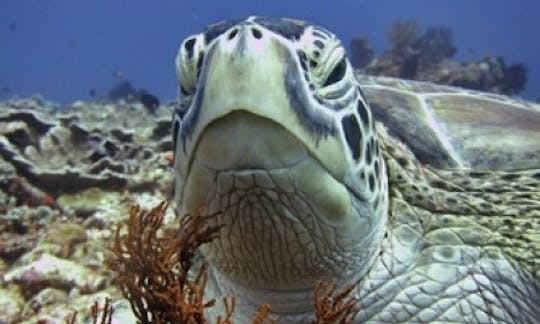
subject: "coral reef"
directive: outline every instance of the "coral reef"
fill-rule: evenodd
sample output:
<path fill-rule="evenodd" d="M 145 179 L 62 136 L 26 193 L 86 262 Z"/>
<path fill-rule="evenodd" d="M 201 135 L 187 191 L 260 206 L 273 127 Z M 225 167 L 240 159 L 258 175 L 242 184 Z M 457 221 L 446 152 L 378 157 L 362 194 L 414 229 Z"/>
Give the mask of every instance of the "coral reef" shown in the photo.
<path fill-rule="evenodd" d="M 22 295 L 19 290 L 15 289 L 5 289 L 0 286 L 0 323 L 13 323 L 18 319 L 23 307 L 22 304 L 23 299 Z"/>
<path fill-rule="evenodd" d="M 9 264 L 13 262 L 26 253 L 32 250 L 40 239 L 42 234 L 46 227 L 58 213 L 45 206 L 37 206 L 33 208 L 28 206 L 19 206 L 17 207 L 12 207 L 4 213 L 0 214 L 0 257 Z"/>
<path fill-rule="evenodd" d="M 135 318 L 127 301 L 123 299 L 121 291 L 112 284 L 113 273 L 103 265 L 108 253 L 107 249 L 114 236 L 114 225 L 127 217 L 130 205 L 152 206 L 170 197 L 172 190 L 170 119 L 173 106 L 161 106 L 152 113 L 140 103 L 76 102 L 63 110 L 38 97 L 0 102 L 0 297 L 0 322 L 63 323 L 75 310 L 82 323 L 91 316 L 90 304 L 112 297 L 111 306 L 114 310 L 114 321 L 122 323 L 134 322 Z M 171 212 L 167 214 L 168 221 L 174 217 Z"/>
<path fill-rule="evenodd" d="M 351 64 L 356 68 L 363 68 L 373 60 L 374 55 L 374 51 L 369 42 L 366 38 L 359 36 L 355 36 L 357 37 L 352 38 L 350 42 L 351 58 Z"/>
<path fill-rule="evenodd" d="M 390 26 L 386 32 L 387 39 L 390 41 L 393 50 L 397 52 L 404 51 L 409 47 L 416 41 L 418 36 L 419 30 L 418 24 L 415 21 L 401 20 L 395 22 Z"/>
<path fill-rule="evenodd" d="M 169 129 L 171 109 L 164 109 L 150 113 L 140 104 L 124 105 L 126 106 L 103 103 L 85 104 L 78 102 L 62 112 L 48 113 L 33 101 L 21 100 L 6 102 L 0 106 L 0 157 L 15 167 L 17 174 L 23 177 L 40 190 L 54 196 L 62 192 L 71 192 L 93 187 L 99 187 L 103 189 L 140 188 L 156 185 L 156 177 L 163 177 L 156 165 L 162 164 L 162 154 L 171 148 Z M 33 191 L 28 185 L 19 185 L 23 190 Z"/>
<path fill-rule="evenodd" d="M 101 307 L 100 305 L 96 300 L 91 307 L 92 321 L 93 324 L 111 324 L 112 320 L 112 316 L 115 310 L 111 306 L 111 298 L 106 298 L 103 306 Z M 77 312 L 75 312 L 67 318 L 66 323 L 69 324 L 77 324 Z M 100 307 L 102 311 L 100 313 Z"/>
<path fill-rule="evenodd" d="M 525 65 L 521 63 L 517 63 L 504 68 L 504 77 L 501 92 L 508 94 L 517 94 L 521 92 L 525 88 L 528 78 L 528 71 Z M 502 65 L 505 66 L 504 62 Z"/>
<path fill-rule="evenodd" d="M 118 102 L 122 100 L 129 103 L 133 103 L 139 101 L 150 113 L 154 113 L 160 106 L 159 98 L 148 91 L 144 89 L 136 90 L 129 80 L 121 80 L 120 82 L 110 89 L 107 95 L 108 99 L 114 102 Z M 95 90 L 91 90 L 91 96 L 94 97 L 95 95 Z"/>
<path fill-rule="evenodd" d="M 436 63 L 441 61 L 446 58 L 452 58 L 455 54 L 457 50 L 454 44 L 453 35 L 449 28 L 441 26 L 432 26 L 427 29 L 422 36 L 415 40 L 411 47 L 418 51 L 421 61 Z"/>
<path fill-rule="evenodd" d="M 484 57 L 477 61 L 473 62 L 469 62 L 457 63 L 446 59 L 434 65 L 426 65 L 420 66 L 417 70 L 417 79 L 437 83 L 461 87 L 469 89 L 485 91 L 509 95 L 515 95 L 522 91 L 525 87 L 527 79 L 527 69 L 521 64 L 515 64 L 508 67 L 503 58 L 497 57 Z"/>
<path fill-rule="evenodd" d="M 121 80 L 109 90 L 107 94 L 107 98 L 113 101 L 125 100 L 128 102 L 134 102 L 137 98 L 139 92 L 135 88 L 130 81 L 126 80 Z"/>
<path fill-rule="evenodd" d="M 449 28 L 442 26 L 429 26 L 421 35 L 417 22 L 404 20 L 398 21 L 391 25 L 386 34 L 391 47 L 380 56 L 372 60 L 365 66 L 359 66 L 364 74 L 387 76 L 426 81 L 478 90 L 510 95 L 518 94 L 524 89 L 528 79 L 526 67 L 520 63 L 507 65 L 502 57 L 489 56 L 473 61 L 459 62 L 452 60 L 457 51 L 452 32 Z M 363 48 L 370 48 L 368 41 L 363 38 Z M 353 49 L 351 41 L 351 51 L 353 60 L 358 49 Z"/>
<path fill-rule="evenodd" d="M 75 263 L 62 259 L 50 254 L 44 253 L 35 261 L 6 273 L 3 278 L 4 282 L 9 283 L 13 282 L 21 285 L 26 293 L 32 294 L 40 290 L 44 287 L 54 287 L 60 289 L 70 288 L 74 287 L 83 293 L 93 293 L 104 288 L 105 282 L 104 278 L 96 275 L 93 271 Z"/>

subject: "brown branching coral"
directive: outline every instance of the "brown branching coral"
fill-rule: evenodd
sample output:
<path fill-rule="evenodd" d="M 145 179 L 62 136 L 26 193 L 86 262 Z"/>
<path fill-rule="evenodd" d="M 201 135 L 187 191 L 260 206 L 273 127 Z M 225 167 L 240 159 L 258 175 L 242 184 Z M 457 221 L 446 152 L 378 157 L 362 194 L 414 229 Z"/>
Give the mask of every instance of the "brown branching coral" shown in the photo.
<path fill-rule="evenodd" d="M 223 302 L 225 306 L 225 315 L 224 317 L 220 316 L 217 317 L 217 324 L 233 324 L 233 319 L 232 321 L 233 314 L 235 307 L 235 302 L 236 302 L 234 297 L 223 297 Z"/>
<path fill-rule="evenodd" d="M 66 317 L 66 324 L 76 324 L 77 314 L 78 314 L 77 311 L 76 311 L 71 314 L 67 319 Z"/>
<path fill-rule="evenodd" d="M 322 282 L 318 282 L 315 288 L 314 303 L 315 317 L 314 324 L 347 323 L 353 323 L 354 318 L 358 312 L 357 306 L 357 302 L 354 298 L 348 297 L 355 287 L 355 285 L 350 285 L 335 295 L 335 290 L 336 286 L 328 284 Z"/>
<path fill-rule="evenodd" d="M 98 301 L 95 301 L 91 308 L 90 308 L 93 320 L 92 323 L 95 324 L 111 324 L 112 320 L 112 316 L 114 311 L 111 305 L 111 299 L 106 297 L 104 306 L 100 317 L 100 307 Z M 66 324 L 77 324 L 77 317 L 78 311 L 74 311 L 66 320 Z"/>
<path fill-rule="evenodd" d="M 216 237 L 220 227 L 206 226 L 207 217 L 200 216 L 192 217 L 188 216 L 184 217 L 178 230 L 165 236 L 158 235 L 168 205 L 164 202 L 149 211 L 144 211 L 136 206 L 132 207 L 128 223 L 128 232 L 126 236 L 120 237 L 120 226 L 117 230 L 115 241 L 111 250 L 113 254 L 107 264 L 118 273 L 115 281 L 131 304 L 132 309 L 139 323 L 209 323 L 204 314 L 204 310 L 215 305 L 215 300 L 204 300 L 204 294 L 207 281 L 206 265 L 201 265 L 193 279 L 189 275 L 196 251 L 200 246 Z M 348 296 L 355 286 L 350 286 L 338 294 L 334 294 L 335 286 L 318 283 L 315 290 L 315 323 L 351 323 L 357 312 L 356 301 Z M 217 324 L 233 324 L 233 315 L 235 308 L 235 297 L 224 297 L 225 314 L 217 318 Z M 273 323 L 274 319 L 270 314 L 270 305 L 264 304 L 259 308 L 252 321 L 255 324 Z"/>
<path fill-rule="evenodd" d="M 274 323 L 274 319 L 270 314 L 270 305 L 268 304 L 264 304 L 259 307 L 259 308 L 257 312 L 252 320 L 252 324 L 262 324 L 267 323 L 269 324 Z"/>
<path fill-rule="evenodd" d="M 207 281 L 206 267 L 202 266 L 192 280 L 188 274 L 192 266 L 192 261 L 198 247 L 214 238 L 219 228 L 204 226 L 205 220 L 202 216 L 194 217 L 187 216 L 183 218 L 180 228 L 176 234 L 165 237 L 158 237 L 158 231 L 162 224 L 166 209 L 168 204 L 164 202 L 149 211 L 143 211 L 137 206 L 131 208 L 128 226 L 128 234 L 124 237 L 120 237 L 118 228 L 112 251 L 114 255 L 109 261 L 109 266 L 117 272 L 116 283 L 130 303 L 133 311 L 140 323 L 206 323 L 204 316 L 204 309 L 214 305 L 214 300 L 204 301 L 204 291 Z"/>
<path fill-rule="evenodd" d="M 92 305 L 91 310 L 92 315 L 93 319 L 93 324 L 111 324 L 112 319 L 113 311 L 111 304 L 111 299 L 106 297 L 105 302 L 100 318 L 99 313 L 99 305 L 97 301 Z"/>

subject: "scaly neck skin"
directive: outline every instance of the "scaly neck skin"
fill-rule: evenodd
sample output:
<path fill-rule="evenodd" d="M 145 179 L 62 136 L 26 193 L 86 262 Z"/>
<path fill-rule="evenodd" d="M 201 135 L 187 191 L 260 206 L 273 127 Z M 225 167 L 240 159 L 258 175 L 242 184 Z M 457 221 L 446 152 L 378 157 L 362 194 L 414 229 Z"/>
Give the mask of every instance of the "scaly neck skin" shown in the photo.
<path fill-rule="evenodd" d="M 360 310 L 355 320 L 357 323 L 374 322 L 476 322 L 531 323 L 538 322 L 537 306 L 540 299 L 538 281 L 528 269 L 523 267 L 505 252 L 506 247 L 496 245 L 497 234 L 477 224 L 473 218 L 457 214 L 435 214 L 424 206 L 411 205 L 409 200 L 397 190 L 392 190 L 388 235 L 384 239 L 381 252 L 371 269 L 358 283 L 355 296 Z"/>
<path fill-rule="evenodd" d="M 419 220 L 403 216 L 398 218 L 392 218 L 392 228 L 384 231 L 381 237 L 380 252 L 373 253 L 376 257 L 366 273 L 361 275 L 361 271 L 357 272 L 357 277 L 346 278 L 344 274 L 337 287 L 342 287 L 354 282 L 358 282 L 358 289 L 355 297 L 361 301 L 362 309 L 358 318 L 367 318 L 378 316 L 378 306 L 374 296 L 379 300 L 385 300 L 399 292 L 399 287 L 385 291 L 385 282 L 393 282 L 393 279 L 404 275 L 415 261 L 422 242 L 422 234 Z M 209 284 L 206 291 L 208 298 L 213 298 L 227 296 L 235 296 L 236 304 L 235 321 L 243 323 L 250 322 L 260 306 L 264 304 L 270 304 L 272 315 L 277 323 L 310 323 L 313 317 L 313 287 L 302 290 L 281 291 L 277 290 L 250 287 L 234 282 L 219 272 L 216 268 L 210 267 Z M 218 299 L 218 307 L 212 309 L 210 315 L 214 318 L 224 312 Z M 393 209 L 402 208 L 403 201 L 393 199 Z M 381 292 L 387 292 L 389 296 L 381 296 Z"/>
<path fill-rule="evenodd" d="M 313 305 L 310 296 L 316 281 L 322 280 L 342 284 L 355 281 L 368 271 L 380 247 L 385 225 L 384 215 L 362 221 L 363 204 L 346 191 L 349 204 L 346 219 L 351 218 L 355 220 L 347 223 L 334 223 L 322 219 L 317 207 L 306 195 L 306 191 L 296 187 L 295 175 L 301 174 L 297 170 L 313 163 L 308 159 L 294 167 L 283 170 L 250 170 L 218 172 L 216 176 L 218 186 L 208 197 L 209 213 L 216 215 L 211 222 L 224 225 L 217 239 L 202 247 L 203 254 L 215 272 L 226 284 L 225 290 L 238 291 L 242 295 L 249 295 L 255 305 L 268 302 L 268 296 L 284 295 L 274 300 L 283 306 L 273 305 L 273 309 L 288 313 L 308 310 Z M 325 187 L 331 187 L 330 179 L 325 179 Z M 324 180 L 324 176 L 320 173 L 318 180 Z"/>
<path fill-rule="evenodd" d="M 316 281 L 338 282 L 338 288 L 360 280 L 371 267 L 380 249 L 386 223 L 385 214 L 375 218 L 381 221 L 370 224 L 368 235 L 361 237 L 355 235 L 340 237 L 336 233 L 359 233 L 352 225 L 342 224 L 338 226 L 327 221 L 321 221 L 318 216 L 307 212 L 316 210 L 301 190 L 295 187 L 294 174 L 295 167 L 284 170 L 251 170 L 219 172 L 215 176 L 218 184 L 207 202 L 211 212 L 219 206 L 218 202 L 229 201 L 224 211 L 212 220 L 218 224 L 225 224 L 216 240 L 202 247 L 203 255 L 209 264 L 210 278 L 206 297 L 219 299 L 224 296 L 236 296 L 235 320 L 240 323 L 249 322 L 261 305 L 268 303 L 277 322 L 309 322 L 313 314 L 313 294 Z M 351 202 L 350 209 L 355 212 L 358 219 L 362 204 L 348 193 Z M 212 314 L 220 314 L 220 308 L 215 308 Z M 304 167 L 301 162 L 296 168 Z M 368 226 L 363 223 L 355 226 Z"/>
<path fill-rule="evenodd" d="M 534 243 L 528 242 L 526 235 L 516 235 L 515 231 L 501 229 L 505 218 L 517 226 L 521 220 L 534 218 L 534 211 L 540 210 L 540 204 L 538 200 L 524 202 L 518 198 L 524 195 L 539 196 L 538 180 L 534 186 L 534 172 L 523 171 L 501 174 L 462 170 L 444 171 L 422 166 L 402 144 L 391 138 L 381 129 L 391 185 L 388 233 L 384 238 L 382 252 L 371 269 L 358 284 L 356 294 L 359 304 L 358 322 L 490 322 L 523 323 L 538 322 L 537 306 L 540 301 L 538 277 L 522 258 L 527 249 L 520 250 L 520 246 L 529 246 L 531 251 L 535 250 Z M 489 183 L 497 192 L 478 190 Z M 523 228 L 519 233 L 526 233 L 531 229 Z M 508 182 L 508 178 L 517 179 L 515 183 Z M 504 196 L 515 199 L 500 200 Z"/>

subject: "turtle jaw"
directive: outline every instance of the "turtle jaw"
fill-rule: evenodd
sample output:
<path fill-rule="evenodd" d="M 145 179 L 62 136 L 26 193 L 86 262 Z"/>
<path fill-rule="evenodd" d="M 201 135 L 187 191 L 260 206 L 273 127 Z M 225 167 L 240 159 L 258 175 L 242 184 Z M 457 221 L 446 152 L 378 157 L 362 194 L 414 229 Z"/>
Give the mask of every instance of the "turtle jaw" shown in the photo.
<path fill-rule="evenodd" d="M 280 174 L 286 175 L 281 181 L 280 188 L 261 179 L 244 180 L 252 184 L 239 185 L 239 187 L 263 187 L 267 189 L 290 191 L 290 188 L 283 188 L 283 182 L 290 182 L 286 185 L 301 191 L 302 199 L 310 201 L 318 221 L 335 226 L 347 221 L 352 206 L 347 188 L 330 174 L 315 157 L 310 154 L 302 142 L 280 125 L 268 119 L 243 111 L 236 111 L 211 123 L 203 133 L 197 143 L 191 167 L 183 187 L 177 189 L 177 193 L 182 193 L 182 202 L 186 212 L 192 214 L 209 205 L 208 197 L 213 191 L 224 192 L 231 189 L 232 184 L 224 184 L 217 181 L 217 176 L 225 174 L 238 174 L 242 178 L 259 173 Z M 224 212 L 213 207 L 208 213 Z M 357 232 L 358 236 L 367 233 Z"/>

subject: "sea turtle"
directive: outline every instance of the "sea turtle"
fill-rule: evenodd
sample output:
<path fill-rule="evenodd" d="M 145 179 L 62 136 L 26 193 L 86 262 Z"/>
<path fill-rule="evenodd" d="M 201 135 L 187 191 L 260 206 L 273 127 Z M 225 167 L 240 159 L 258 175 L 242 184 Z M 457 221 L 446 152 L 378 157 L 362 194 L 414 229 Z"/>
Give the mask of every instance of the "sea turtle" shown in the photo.
<path fill-rule="evenodd" d="M 359 310 L 354 322 L 540 322 L 539 260 L 540 180 L 540 109 L 536 105 L 496 96 L 422 83 L 383 78 L 356 77 L 339 40 L 331 32 L 310 23 L 289 19 L 250 17 L 243 20 L 227 21 L 209 26 L 201 33 L 184 39 L 175 62 L 182 98 L 173 118 L 175 157 L 175 199 L 178 215 L 202 213 L 210 216 L 212 224 L 222 225 L 217 239 L 201 247 L 201 254 L 208 264 L 209 282 L 205 298 L 236 297 L 236 322 L 246 323 L 260 305 L 268 303 L 278 323 L 308 322 L 312 319 L 314 286 L 317 281 L 335 282 L 339 288 L 355 283 L 353 294 Z"/>

